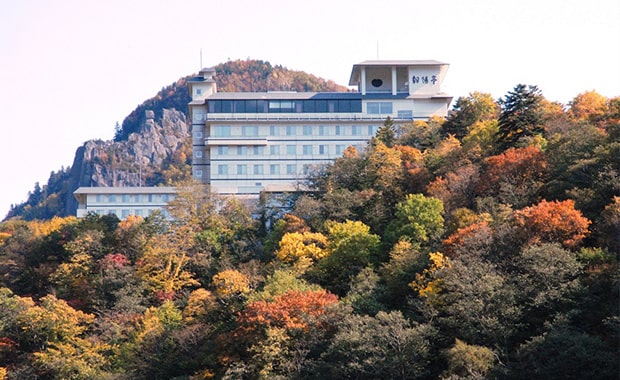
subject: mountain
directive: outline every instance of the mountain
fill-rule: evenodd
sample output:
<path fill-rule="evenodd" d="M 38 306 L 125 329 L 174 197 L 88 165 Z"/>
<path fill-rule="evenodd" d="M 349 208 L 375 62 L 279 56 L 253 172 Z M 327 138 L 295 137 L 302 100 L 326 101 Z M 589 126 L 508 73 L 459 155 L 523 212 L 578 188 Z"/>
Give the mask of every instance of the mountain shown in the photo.
<path fill-rule="evenodd" d="M 19 217 L 25 220 L 50 219 L 55 216 L 75 215 L 77 204 L 72 192 L 81 186 L 153 186 L 173 183 L 191 176 L 191 143 L 186 111 L 190 99 L 186 81 L 194 75 L 188 75 L 163 88 L 154 96 L 136 107 L 115 130 L 114 141 L 90 140 L 77 149 L 72 166 L 51 173 L 47 184 L 42 186 L 37 182 L 24 203 L 13 205 L 5 219 Z M 246 59 L 225 62 L 214 67 L 219 91 L 231 92 L 282 90 L 293 91 L 347 91 L 346 87 L 301 71 L 290 70 L 280 65 L 273 66 L 267 61 Z"/>

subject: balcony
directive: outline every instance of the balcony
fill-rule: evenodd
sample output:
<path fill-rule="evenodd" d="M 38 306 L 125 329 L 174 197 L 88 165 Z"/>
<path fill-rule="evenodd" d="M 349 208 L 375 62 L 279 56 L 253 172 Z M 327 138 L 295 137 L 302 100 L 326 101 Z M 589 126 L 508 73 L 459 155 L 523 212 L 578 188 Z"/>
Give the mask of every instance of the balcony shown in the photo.
<path fill-rule="evenodd" d="M 243 137 L 239 136 L 227 137 L 216 137 L 210 136 L 205 139 L 205 145 L 208 146 L 264 146 L 268 145 L 268 141 L 266 137 Z"/>
<path fill-rule="evenodd" d="M 361 113 L 213 113 L 202 115 L 195 115 L 193 121 L 196 122 L 206 121 L 204 122 L 225 121 L 250 122 L 287 121 L 371 121 L 384 120 L 389 116 L 395 119 L 395 115 L 389 114 L 376 114 L 372 115 Z"/>

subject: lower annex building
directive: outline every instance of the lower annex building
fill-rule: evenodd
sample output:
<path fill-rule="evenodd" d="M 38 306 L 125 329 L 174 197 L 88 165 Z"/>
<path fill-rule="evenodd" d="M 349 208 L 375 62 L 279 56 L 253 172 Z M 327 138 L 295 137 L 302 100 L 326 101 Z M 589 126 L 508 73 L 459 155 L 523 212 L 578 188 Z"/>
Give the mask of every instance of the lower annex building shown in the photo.
<path fill-rule="evenodd" d="M 192 100 L 189 105 L 193 146 L 192 171 L 194 178 L 210 185 L 213 190 L 222 194 L 257 196 L 261 191 L 274 192 L 293 191 L 313 166 L 327 163 L 341 155 L 348 146 L 362 149 L 389 116 L 397 123 L 425 120 L 432 116 L 446 116 L 452 97 L 441 92 L 441 86 L 449 65 L 435 60 L 401 60 L 390 61 L 379 60 L 362 62 L 353 66 L 349 82 L 349 86 L 357 86 L 357 92 L 260 92 L 218 93 L 214 69 L 204 69 L 195 77 L 187 82 Z"/>

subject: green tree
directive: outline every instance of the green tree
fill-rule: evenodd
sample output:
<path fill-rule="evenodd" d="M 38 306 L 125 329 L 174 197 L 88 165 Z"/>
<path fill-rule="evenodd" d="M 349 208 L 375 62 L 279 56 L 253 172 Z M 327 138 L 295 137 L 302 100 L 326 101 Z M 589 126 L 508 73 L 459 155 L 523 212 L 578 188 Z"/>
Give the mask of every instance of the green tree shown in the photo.
<path fill-rule="evenodd" d="M 438 199 L 424 196 L 423 194 L 409 194 L 404 201 L 399 203 L 396 207 L 396 211 L 394 219 L 388 225 L 385 235 L 386 242 L 390 247 L 398 241 L 402 239 L 407 240 L 414 244 L 419 244 L 428 247 L 433 247 L 437 245 L 443 232 L 444 224 L 443 214 L 444 210 L 443 203 Z"/>
<path fill-rule="evenodd" d="M 329 290 L 340 296 L 344 296 L 347 292 L 352 278 L 375 259 L 380 242 L 379 236 L 371 233 L 369 227 L 361 222 L 347 221 L 343 223 L 331 222 L 327 223 L 328 234 L 327 255 L 317 263 L 316 268 L 308 275 Z"/>
<path fill-rule="evenodd" d="M 446 351 L 446 356 L 448 360 L 448 368 L 442 377 L 453 379 L 455 374 L 458 378 L 473 379 L 485 379 L 487 375 L 493 367 L 496 359 L 492 350 L 486 347 L 467 344 L 457 338 L 453 347 Z"/>
<path fill-rule="evenodd" d="M 499 114 L 499 106 L 489 93 L 473 92 L 466 97 L 459 97 L 456 101 L 453 107 L 441 129 L 444 137 L 451 134 L 460 140 L 469 133 L 470 128 L 475 124 L 492 120 L 497 118 Z"/>
<path fill-rule="evenodd" d="M 429 361 L 430 347 L 429 340 L 432 335 L 432 330 L 428 325 L 412 324 L 398 311 L 388 313 L 381 311 L 375 316 L 352 315 L 343 320 L 330 346 L 324 355 L 327 378 L 376 379 L 382 378 L 393 379 L 413 379 L 424 378 L 428 375 L 427 366 Z"/>
<path fill-rule="evenodd" d="M 501 110 L 499 118 L 498 145 L 499 150 L 502 151 L 512 147 L 516 147 L 523 143 L 523 138 L 533 137 L 543 133 L 541 104 L 544 98 L 541 92 L 536 86 L 530 85 L 519 84 L 511 91 L 504 98 L 500 100 Z"/>
<path fill-rule="evenodd" d="M 519 350 L 518 365 L 512 373 L 511 378 L 518 379 L 547 379 L 556 380 L 601 379 L 617 379 L 619 371 L 617 351 L 615 354 L 596 336 L 564 326 L 558 326 L 543 334 L 534 337 L 522 345 Z"/>
<path fill-rule="evenodd" d="M 513 285 L 497 266 L 489 262 L 476 257 L 463 256 L 450 261 L 450 265 L 432 273 L 433 282 L 440 281 L 439 291 L 426 291 L 424 302 L 430 309 L 425 311 L 436 327 L 440 330 L 442 339 L 451 339 L 443 344 L 452 344 L 455 337 L 476 345 L 488 347 L 502 353 L 505 357 L 510 351 L 510 339 L 516 331 L 521 315 L 521 307 L 518 303 Z"/>
<path fill-rule="evenodd" d="M 396 137 L 396 132 L 393 120 L 389 116 L 384 122 L 382 126 L 378 130 L 374 140 L 382 143 L 389 148 L 393 147 Z"/>

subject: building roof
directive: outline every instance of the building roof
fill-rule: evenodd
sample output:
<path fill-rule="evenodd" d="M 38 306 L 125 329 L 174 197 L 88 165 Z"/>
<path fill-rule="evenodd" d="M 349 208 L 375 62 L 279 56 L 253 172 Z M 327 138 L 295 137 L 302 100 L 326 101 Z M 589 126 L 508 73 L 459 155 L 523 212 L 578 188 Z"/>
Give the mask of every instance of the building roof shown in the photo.
<path fill-rule="evenodd" d="M 169 194 L 177 192 L 175 187 L 154 187 L 146 186 L 144 187 L 80 187 L 74 191 L 73 195 L 86 194 Z"/>
<path fill-rule="evenodd" d="M 362 94 L 355 92 L 297 92 L 277 91 L 275 92 L 223 92 L 213 94 L 207 97 L 207 100 L 309 100 L 348 99 L 362 99 Z"/>
<path fill-rule="evenodd" d="M 447 66 L 450 64 L 434 60 L 367 60 L 353 65 L 353 66 L 349 82 L 349 86 L 354 86 L 358 84 L 360 75 L 360 71 L 361 67 L 376 66 L 399 67 L 424 66 Z"/>

